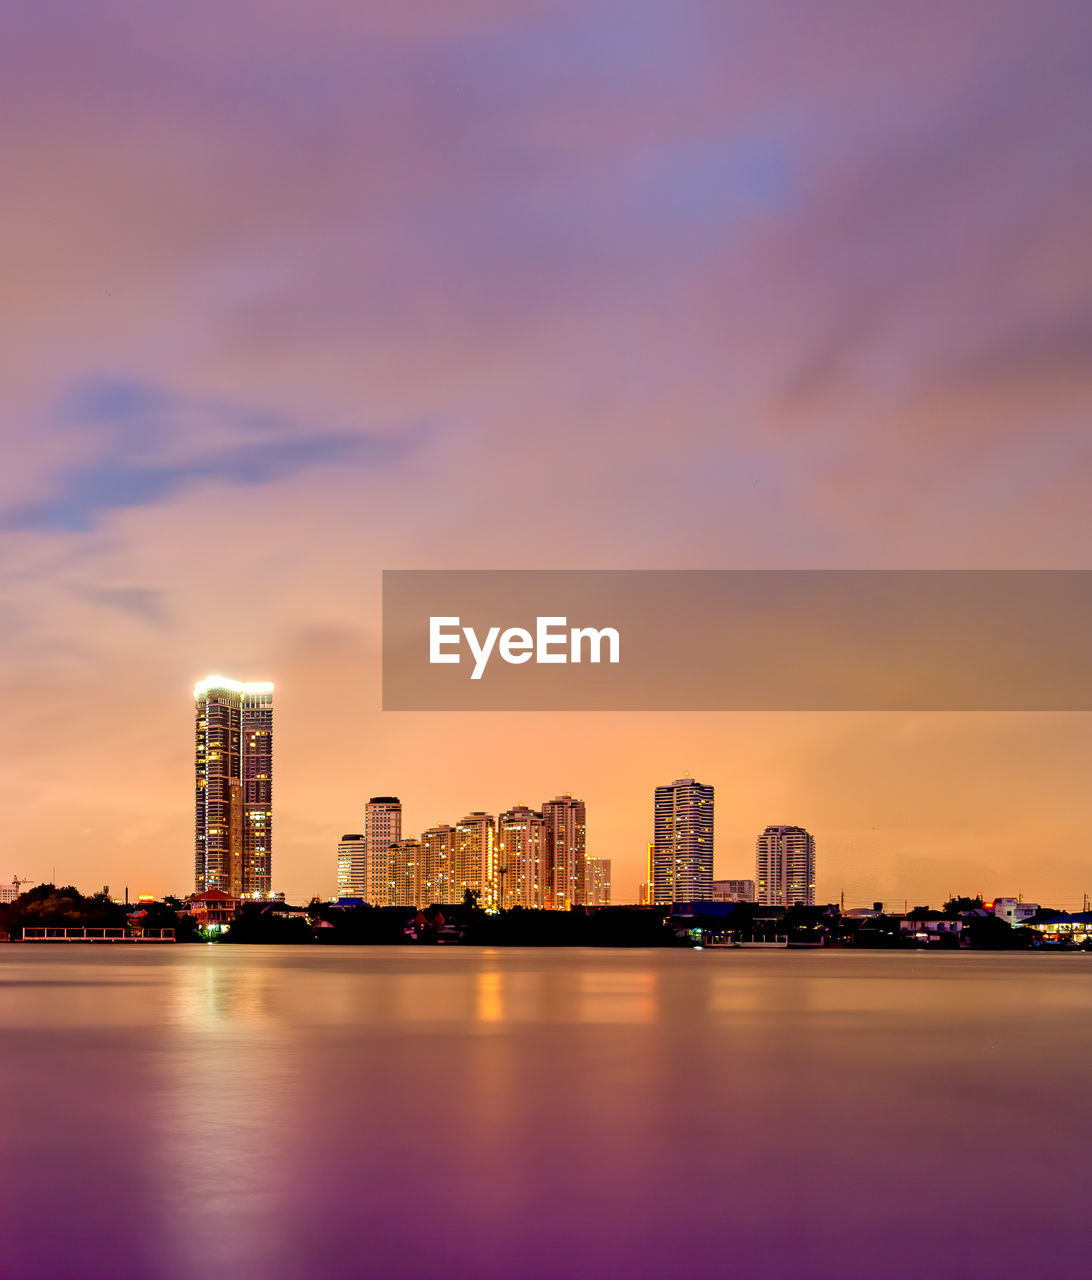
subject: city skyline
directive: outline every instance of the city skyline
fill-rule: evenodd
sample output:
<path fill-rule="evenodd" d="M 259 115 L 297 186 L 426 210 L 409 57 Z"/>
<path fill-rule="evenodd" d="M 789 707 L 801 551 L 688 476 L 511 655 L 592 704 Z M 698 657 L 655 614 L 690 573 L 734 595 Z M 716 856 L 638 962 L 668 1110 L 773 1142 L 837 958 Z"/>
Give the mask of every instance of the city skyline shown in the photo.
<path fill-rule="evenodd" d="M 206 670 L 266 674 L 278 684 L 276 880 L 295 898 L 323 887 L 312 867 L 338 834 L 359 830 L 360 783 L 428 800 L 406 818 L 417 830 L 491 799 L 580 788 L 620 886 L 642 880 L 649 787 L 687 766 L 718 786 L 717 868 L 748 876 L 754 836 L 769 821 L 805 821 L 823 837 L 820 893 L 936 901 L 957 885 L 1008 887 L 1044 900 L 1081 899 L 1090 747 L 1086 714 L 404 715 L 379 711 L 377 594 L 383 568 L 1084 568 L 1091 547 L 1086 417 L 1085 45 L 1073 5 L 863 7 L 754 7 L 741 34 L 732 7 L 683 3 L 657 13 L 637 6 L 625 24 L 597 5 L 520 12 L 482 6 L 384 14 L 312 5 L 305 39 L 292 23 L 226 22 L 217 42 L 167 36 L 156 5 L 126 15 L 24 6 L 5 41 L 12 268 L 2 423 L 0 637 L 4 707 L 21 732 L 6 750 L 2 784 L 8 835 L 0 876 L 105 880 L 160 891 L 187 887 L 192 853 L 191 749 L 180 730 L 178 690 Z M 230 608 L 210 605 L 210 566 L 223 564 Z M 140 714 L 116 715 L 115 690 L 140 685 Z"/>

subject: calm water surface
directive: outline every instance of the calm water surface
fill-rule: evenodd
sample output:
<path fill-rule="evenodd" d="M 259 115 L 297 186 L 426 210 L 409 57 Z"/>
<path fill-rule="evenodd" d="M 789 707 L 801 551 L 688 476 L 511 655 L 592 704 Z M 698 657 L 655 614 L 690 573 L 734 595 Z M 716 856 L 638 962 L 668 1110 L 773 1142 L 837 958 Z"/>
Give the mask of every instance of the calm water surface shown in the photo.
<path fill-rule="evenodd" d="M 1092 1133 L 1092 955 L 633 952 L 400 948 L 66 947 L 0 946 L 0 1276 L 297 1279 L 323 1276 L 520 1278 L 712 1276 L 991 1276 L 1041 1272 L 1088 1274 L 1092 1263 L 1086 1150 Z"/>

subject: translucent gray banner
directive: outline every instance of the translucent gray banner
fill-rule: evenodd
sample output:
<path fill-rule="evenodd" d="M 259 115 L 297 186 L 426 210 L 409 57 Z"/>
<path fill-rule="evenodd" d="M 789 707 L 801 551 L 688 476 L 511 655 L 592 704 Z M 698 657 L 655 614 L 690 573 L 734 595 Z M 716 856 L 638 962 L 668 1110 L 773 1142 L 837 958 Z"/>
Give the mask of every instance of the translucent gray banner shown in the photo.
<path fill-rule="evenodd" d="M 397 571 L 383 572 L 383 707 L 391 710 L 1092 710 L 1092 570 L 957 571 L 751 570 Z"/>

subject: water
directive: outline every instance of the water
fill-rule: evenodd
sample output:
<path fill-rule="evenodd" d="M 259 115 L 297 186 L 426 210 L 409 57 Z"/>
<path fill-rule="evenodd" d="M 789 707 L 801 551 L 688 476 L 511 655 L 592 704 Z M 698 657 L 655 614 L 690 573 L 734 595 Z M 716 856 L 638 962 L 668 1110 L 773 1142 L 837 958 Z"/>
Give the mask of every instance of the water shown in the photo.
<path fill-rule="evenodd" d="M 1089 1269 L 1085 1151 L 1092 1124 L 1088 1076 L 1092 1043 L 1092 956 L 891 953 L 494 951 L 456 948 L 46 947 L 0 946 L 0 1276 L 290 1279 L 321 1276 L 521 1278 L 711 1276 L 984 1276 Z"/>

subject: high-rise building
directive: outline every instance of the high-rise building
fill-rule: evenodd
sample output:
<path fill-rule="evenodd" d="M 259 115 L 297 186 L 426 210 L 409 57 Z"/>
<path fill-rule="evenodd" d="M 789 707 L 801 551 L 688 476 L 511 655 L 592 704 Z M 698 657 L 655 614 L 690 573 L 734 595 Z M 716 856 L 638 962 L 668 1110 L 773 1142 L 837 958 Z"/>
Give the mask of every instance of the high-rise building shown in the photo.
<path fill-rule="evenodd" d="M 544 832 L 545 838 L 540 876 L 542 906 L 557 909 L 567 909 L 587 902 L 585 880 L 586 842 L 586 804 L 568 794 L 543 803 L 541 812 L 545 823 Z"/>
<path fill-rule="evenodd" d="M 268 682 L 242 682 L 212 675 L 195 685 L 195 889 L 199 894 L 214 888 L 239 898 L 268 898 L 271 892 L 272 838 L 272 808 L 273 684 Z"/>
<path fill-rule="evenodd" d="M 611 859 L 593 857 L 587 859 L 586 871 L 587 883 L 587 905 L 594 906 L 611 905 Z"/>
<path fill-rule="evenodd" d="M 496 826 L 494 816 L 481 811 L 475 811 L 465 816 L 456 824 L 455 831 L 452 880 L 453 900 L 460 903 L 468 890 L 478 895 L 479 906 L 490 909 L 497 905 Z"/>
<path fill-rule="evenodd" d="M 712 901 L 718 901 L 751 903 L 755 902 L 755 882 L 751 880 L 714 880 L 712 887 Z"/>
<path fill-rule="evenodd" d="M 366 845 L 365 836 L 361 833 L 349 833 L 342 836 L 338 844 L 337 867 L 337 885 L 339 898 L 364 898 Z"/>
<path fill-rule="evenodd" d="M 421 889 L 422 855 L 422 844 L 420 840 L 410 838 L 393 842 L 389 849 L 389 886 L 388 905 L 413 907 L 423 905 Z"/>
<path fill-rule="evenodd" d="M 815 840 L 805 829 L 797 826 L 768 826 L 756 840 L 756 899 L 759 904 L 770 906 L 815 905 Z"/>
<path fill-rule="evenodd" d="M 523 805 L 518 805 L 500 815 L 497 828 L 497 873 L 499 885 L 498 897 L 501 908 L 520 907 L 533 908 L 542 906 L 542 887 L 541 880 L 546 823 L 541 813 L 534 811 Z"/>
<path fill-rule="evenodd" d="M 422 832 L 422 858 L 418 905 L 447 904 L 462 900 L 462 890 L 455 896 L 453 877 L 455 841 L 455 828 L 445 823 Z"/>
<path fill-rule="evenodd" d="M 390 796 L 371 797 L 366 806 L 364 826 L 364 874 L 363 887 L 365 900 L 375 906 L 391 905 L 390 889 L 390 847 L 401 839 L 402 808 L 399 798 Z"/>
<path fill-rule="evenodd" d="M 654 834 L 652 854 L 653 899 L 655 904 L 707 900 L 712 896 L 714 825 L 714 788 L 686 776 L 672 783 L 655 789 L 654 814 Z"/>

